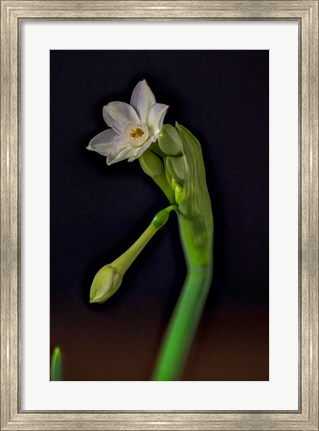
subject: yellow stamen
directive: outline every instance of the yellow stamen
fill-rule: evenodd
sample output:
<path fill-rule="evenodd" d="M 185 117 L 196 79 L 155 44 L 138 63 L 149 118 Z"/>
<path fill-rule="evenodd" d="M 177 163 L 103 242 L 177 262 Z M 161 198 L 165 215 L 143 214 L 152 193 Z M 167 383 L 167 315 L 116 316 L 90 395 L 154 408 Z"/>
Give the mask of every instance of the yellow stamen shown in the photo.
<path fill-rule="evenodd" d="M 143 137 L 144 132 L 141 128 L 137 127 L 137 128 L 131 130 L 130 134 L 130 138 L 131 137 L 135 139 L 137 139 L 141 137 L 142 135 Z"/>

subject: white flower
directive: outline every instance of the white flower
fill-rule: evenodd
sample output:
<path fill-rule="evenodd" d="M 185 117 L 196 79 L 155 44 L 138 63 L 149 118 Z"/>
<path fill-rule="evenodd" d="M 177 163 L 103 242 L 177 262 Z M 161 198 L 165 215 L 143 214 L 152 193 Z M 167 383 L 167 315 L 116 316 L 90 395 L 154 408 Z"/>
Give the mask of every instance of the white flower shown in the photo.
<path fill-rule="evenodd" d="M 144 151 L 148 149 L 151 144 L 157 140 L 157 136 L 162 126 L 163 122 L 168 106 L 156 102 L 154 95 L 144 79 L 137 84 L 132 93 L 130 104 L 118 101 L 112 102 L 103 107 L 103 117 L 107 125 L 111 128 L 104 131 L 93 138 L 86 149 L 95 151 L 102 155 L 107 157 L 107 164 L 110 165 L 128 158 L 130 162 L 140 157 Z"/>

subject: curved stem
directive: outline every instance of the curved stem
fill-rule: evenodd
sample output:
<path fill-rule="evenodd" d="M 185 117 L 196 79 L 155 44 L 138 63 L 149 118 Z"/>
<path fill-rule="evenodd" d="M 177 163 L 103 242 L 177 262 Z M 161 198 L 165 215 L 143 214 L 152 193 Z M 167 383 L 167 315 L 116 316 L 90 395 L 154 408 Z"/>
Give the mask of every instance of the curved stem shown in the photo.
<path fill-rule="evenodd" d="M 153 378 L 155 380 L 177 380 L 180 376 L 201 315 L 210 285 L 212 276 L 212 249 L 214 225 L 211 204 L 206 182 L 205 167 L 199 141 L 184 127 L 176 123 L 176 128 L 179 134 L 186 175 L 176 200 L 178 204 L 178 214 L 180 235 L 188 270 L 187 276 L 178 301 L 169 325 L 159 357 Z"/>
<path fill-rule="evenodd" d="M 159 229 L 165 225 L 168 220 L 170 212 L 177 209 L 176 205 L 171 205 L 162 210 L 157 213 L 150 224 L 138 239 L 133 243 L 129 249 L 112 262 L 102 267 L 96 274 L 91 285 L 90 292 L 90 303 L 98 302 L 99 303 L 104 302 L 114 294 L 118 290 L 122 283 L 123 277 L 132 264 Z"/>
<path fill-rule="evenodd" d="M 205 301 L 211 280 L 211 268 L 207 266 L 197 267 L 194 266 L 189 268 L 187 276 L 180 297 L 173 314 L 157 365 L 154 373 L 153 380 L 177 380 L 180 376 L 181 371 L 194 335 Z"/>
<path fill-rule="evenodd" d="M 152 222 L 142 234 L 123 254 L 113 261 L 111 265 L 116 271 L 124 273 L 132 264 L 138 256 L 148 243 L 158 231 L 161 228 L 165 225 L 168 220 L 169 214 L 173 211 L 177 209 L 177 205 L 170 205 L 157 213 L 153 218 Z"/>

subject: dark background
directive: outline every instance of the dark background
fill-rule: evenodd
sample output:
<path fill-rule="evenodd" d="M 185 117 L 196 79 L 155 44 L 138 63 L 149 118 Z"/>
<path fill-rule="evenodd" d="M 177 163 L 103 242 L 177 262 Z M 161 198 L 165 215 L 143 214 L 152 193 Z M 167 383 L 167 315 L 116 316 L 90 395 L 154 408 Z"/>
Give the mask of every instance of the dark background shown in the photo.
<path fill-rule="evenodd" d="M 213 281 L 203 316 L 184 371 L 183 380 L 268 380 L 268 224 L 269 220 L 268 183 L 268 51 L 51 51 L 51 159 L 50 172 L 51 184 L 51 349 L 59 345 L 63 351 L 64 380 L 146 380 L 150 378 L 162 338 L 182 286 L 186 270 L 180 243 L 175 214 L 150 243 L 127 273 L 119 291 L 104 304 L 89 304 L 90 285 L 96 272 L 124 252 L 149 224 L 154 214 L 167 205 L 164 195 L 141 170 L 138 162 L 123 162 L 107 167 L 104 157 L 85 149 L 92 137 L 107 128 L 102 117 L 102 107 L 111 101 L 117 100 L 129 102 L 132 90 L 138 81 L 146 78 L 158 102 L 171 105 L 164 122 L 173 124 L 177 121 L 191 130 L 201 141 L 215 222 L 214 261 Z"/>

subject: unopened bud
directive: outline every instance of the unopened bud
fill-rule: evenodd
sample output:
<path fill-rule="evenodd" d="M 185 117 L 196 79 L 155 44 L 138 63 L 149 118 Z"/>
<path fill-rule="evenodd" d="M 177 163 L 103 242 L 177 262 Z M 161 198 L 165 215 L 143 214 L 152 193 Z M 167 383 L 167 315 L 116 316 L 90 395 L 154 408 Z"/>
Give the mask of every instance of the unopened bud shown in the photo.
<path fill-rule="evenodd" d="M 177 182 L 182 183 L 185 181 L 187 174 L 187 170 L 183 156 L 178 156 L 180 157 L 166 157 L 165 161 L 165 165 L 169 173 L 173 179 Z"/>
<path fill-rule="evenodd" d="M 90 303 L 98 302 L 100 303 L 106 301 L 110 297 L 117 291 L 121 284 L 122 280 L 122 275 L 118 274 L 110 264 L 106 265 L 99 270 L 95 276 L 92 283 L 90 293 Z"/>
<path fill-rule="evenodd" d="M 147 151 L 142 154 L 142 155 L 139 160 L 142 168 L 145 173 L 149 176 L 153 178 L 159 176 L 163 171 L 163 164 L 160 157 L 159 157 L 152 152 L 151 151 Z"/>
<path fill-rule="evenodd" d="M 159 229 L 167 222 L 170 212 L 177 209 L 176 205 L 171 205 L 163 210 L 159 211 L 153 219 L 151 223 L 142 234 L 129 249 L 111 263 L 102 267 L 95 276 L 92 283 L 90 291 L 90 302 L 92 303 L 96 302 L 101 303 L 105 301 L 113 295 L 119 288 L 122 282 L 123 277 L 129 268 L 137 257 Z"/>
<path fill-rule="evenodd" d="M 179 205 L 183 196 L 183 188 L 181 184 L 177 183 L 174 184 L 175 199 L 177 204 Z"/>
<path fill-rule="evenodd" d="M 162 127 L 158 137 L 158 144 L 160 149 L 165 155 L 172 156 L 179 156 L 182 152 L 182 145 L 180 137 L 176 129 L 172 125 L 166 124 L 162 126 Z"/>

